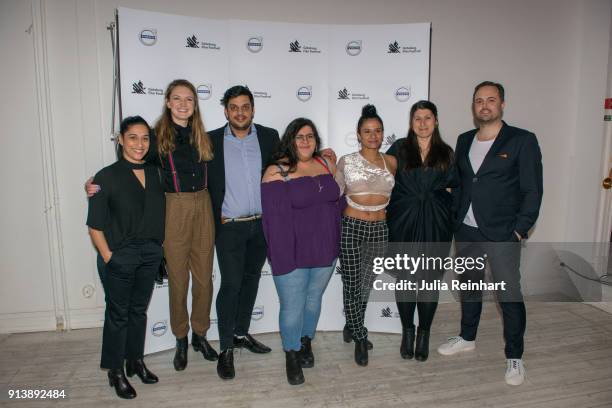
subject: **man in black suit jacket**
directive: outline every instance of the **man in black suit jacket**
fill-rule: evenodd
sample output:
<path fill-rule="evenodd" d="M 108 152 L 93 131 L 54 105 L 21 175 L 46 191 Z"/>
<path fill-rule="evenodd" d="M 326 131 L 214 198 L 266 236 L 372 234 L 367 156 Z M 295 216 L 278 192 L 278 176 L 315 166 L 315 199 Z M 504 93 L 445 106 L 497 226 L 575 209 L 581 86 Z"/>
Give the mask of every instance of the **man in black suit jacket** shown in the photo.
<path fill-rule="evenodd" d="M 497 292 L 497 298 L 502 309 L 507 365 L 505 379 L 509 385 L 519 385 L 524 381 L 525 372 L 522 361 L 524 335 L 526 324 L 526 313 L 520 287 L 520 241 L 527 238 L 538 217 L 543 189 L 541 152 L 534 133 L 508 125 L 501 119 L 505 105 L 503 85 L 487 81 L 476 86 L 473 97 L 472 109 L 477 128 L 459 136 L 455 153 L 456 167 L 459 179 L 459 187 L 453 191 L 456 214 L 455 225 L 455 238 L 458 256 L 469 257 L 483 257 L 488 261 L 494 282 L 504 282 L 503 289 Z M 451 338 L 437 349 L 441 355 L 447 355 L 473 350 L 482 307 L 482 290 L 466 290 L 461 293 L 462 308 L 461 331 L 459 336 Z M 484 269 L 463 273 L 459 279 L 463 282 L 480 282 L 484 276 Z"/>
<path fill-rule="evenodd" d="M 266 259 L 266 244 L 261 222 L 261 204 L 260 187 L 261 177 L 279 141 L 277 130 L 253 123 L 254 111 L 254 100 L 249 88 L 242 86 L 233 86 L 226 91 L 222 100 L 228 124 L 209 133 L 213 147 L 214 157 L 208 164 L 209 189 L 215 222 L 215 245 L 221 277 L 221 283 L 216 302 L 221 353 L 218 361 L 217 372 L 221 379 L 234 379 L 233 347 L 244 347 L 255 353 L 268 353 L 270 348 L 256 340 L 248 333 L 254 304 L 256 299 L 261 271 Z"/>

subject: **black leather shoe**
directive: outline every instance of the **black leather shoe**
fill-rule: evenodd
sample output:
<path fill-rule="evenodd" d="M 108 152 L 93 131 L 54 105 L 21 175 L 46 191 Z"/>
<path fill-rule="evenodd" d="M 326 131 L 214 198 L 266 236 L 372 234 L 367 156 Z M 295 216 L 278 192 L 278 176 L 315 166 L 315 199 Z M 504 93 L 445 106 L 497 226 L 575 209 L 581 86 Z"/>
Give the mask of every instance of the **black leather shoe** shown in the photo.
<path fill-rule="evenodd" d="M 412 359 L 414 356 L 415 326 L 405 328 L 404 326 L 402 329 L 402 336 L 400 350 L 401 357 L 404 359 Z"/>
<path fill-rule="evenodd" d="M 314 355 L 312 351 L 311 339 L 307 336 L 301 337 L 301 345 L 300 356 L 301 368 L 310 368 L 314 367 Z"/>
<path fill-rule="evenodd" d="M 198 352 L 198 351 L 202 353 L 203 357 L 207 360 L 212 361 L 218 361 L 218 354 L 211 345 L 210 345 L 205 336 L 200 336 L 195 333 L 192 333 L 192 344 L 194 351 Z"/>
<path fill-rule="evenodd" d="M 415 348 L 415 359 L 418 361 L 425 361 L 428 359 L 429 349 L 429 342 L 430 332 L 426 330 L 423 330 L 419 327 L 417 331 L 416 341 Z"/>
<path fill-rule="evenodd" d="M 253 338 L 250 334 L 246 334 L 245 336 L 241 338 L 234 335 L 233 343 L 235 348 L 245 348 L 254 353 L 262 354 L 265 353 L 269 353 L 272 349 Z"/>
<path fill-rule="evenodd" d="M 300 352 L 291 350 L 293 351 L 285 351 L 286 357 L 286 373 L 289 384 L 294 385 L 298 385 L 304 383 L 304 377 L 300 360 Z"/>
<path fill-rule="evenodd" d="M 144 384 L 153 384 L 159 381 L 158 377 L 147 368 L 142 358 L 137 360 L 128 360 L 126 363 L 126 376 L 131 377 L 135 374 L 139 377 Z"/>
<path fill-rule="evenodd" d="M 219 377 L 224 380 L 234 379 L 235 375 L 233 349 L 234 348 L 229 348 L 221 352 L 218 359 L 217 366 L 217 372 Z"/>
<path fill-rule="evenodd" d="M 354 355 L 355 361 L 358 365 L 363 366 L 368 366 L 368 357 L 367 338 L 365 339 L 355 341 L 355 350 Z"/>
<path fill-rule="evenodd" d="M 137 394 L 131 385 L 128 381 L 125 375 L 123 368 L 118 369 L 110 369 L 108 372 L 109 385 L 114 388 L 116 393 L 120 398 L 127 399 L 131 399 L 135 398 Z"/>
<path fill-rule="evenodd" d="M 352 334 L 350 330 L 346 324 L 343 329 L 343 340 L 345 343 L 349 343 L 353 340 L 352 338 Z M 368 339 L 367 344 L 368 350 L 372 350 L 373 349 L 373 345 Z"/>
<path fill-rule="evenodd" d="M 176 339 L 176 350 L 173 362 L 174 367 L 176 371 L 181 371 L 185 369 L 188 361 L 187 357 L 188 343 L 188 337 L 183 337 L 185 338 Z"/>

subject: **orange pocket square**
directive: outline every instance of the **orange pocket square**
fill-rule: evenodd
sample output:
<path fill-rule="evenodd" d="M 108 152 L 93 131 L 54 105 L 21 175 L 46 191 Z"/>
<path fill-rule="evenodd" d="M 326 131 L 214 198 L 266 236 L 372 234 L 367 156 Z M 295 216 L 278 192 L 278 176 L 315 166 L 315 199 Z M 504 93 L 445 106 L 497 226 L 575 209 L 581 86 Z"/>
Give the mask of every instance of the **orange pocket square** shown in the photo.
<path fill-rule="evenodd" d="M 497 155 L 499 156 L 497 157 L 500 157 L 504 159 L 507 159 L 508 158 L 508 154 L 506 153 L 501 153 Z"/>

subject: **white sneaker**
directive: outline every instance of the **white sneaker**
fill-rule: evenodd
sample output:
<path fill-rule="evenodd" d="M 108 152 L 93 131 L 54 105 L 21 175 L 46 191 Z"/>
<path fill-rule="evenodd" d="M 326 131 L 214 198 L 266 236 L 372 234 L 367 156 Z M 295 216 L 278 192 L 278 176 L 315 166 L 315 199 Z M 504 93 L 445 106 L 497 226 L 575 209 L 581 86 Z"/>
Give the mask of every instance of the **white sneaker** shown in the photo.
<path fill-rule="evenodd" d="M 508 385 L 518 386 L 522 384 L 524 380 L 525 376 L 525 369 L 523 364 L 522 359 L 507 359 L 506 362 L 507 366 L 505 374 L 505 380 Z"/>
<path fill-rule="evenodd" d="M 460 352 L 471 351 L 475 350 L 475 341 L 465 341 L 461 336 L 449 337 L 447 341 L 438 347 L 438 353 L 445 356 L 452 355 Z"/>

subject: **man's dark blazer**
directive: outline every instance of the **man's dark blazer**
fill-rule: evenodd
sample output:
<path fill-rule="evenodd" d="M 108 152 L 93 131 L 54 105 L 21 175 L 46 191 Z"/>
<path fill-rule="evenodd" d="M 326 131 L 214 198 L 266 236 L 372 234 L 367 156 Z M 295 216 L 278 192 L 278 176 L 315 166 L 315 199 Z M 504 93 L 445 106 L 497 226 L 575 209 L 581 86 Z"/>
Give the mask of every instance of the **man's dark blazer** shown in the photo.
<path fill-rule="evenodd" d="M 208 187 L 211 198 L 214 218 L 217 232 L 221 221 L 221 210 L 224 199 L 225 191 L 225 177 L 224 146 L 223 139 L 226 125 L 208 133 L 212 143 L 214 158 L 208 164 Z M 275 129 L 255 124 L 261 154 L 262 164 L 262 171 L 265 171 L 273 153 L 280 141 L 278 132 Z"/>
<path fill-rule="evenodd" d="M 542 162 L 540 149 L 535 135 L 525 130 L 510 126 L 504 122 L 502 127 L 478 171 L 474 174 L 469 158 L 469 151 L 478 129 L 461 134 L 458 139 L 455 154 L 456 166 L 459 179 L 459 188 L 453 190 L 454 206 L 456 211 L 455 230 L 459 229 L 465 217 L 471 201 L 476 222 L 482 234 L 491 241 L 507 241 L 513 239 L 513 231 L 518 232 L 523 238 L 527 238 L 528 232 L 533 226 L 538 216 L 543 192 Z"/>

